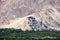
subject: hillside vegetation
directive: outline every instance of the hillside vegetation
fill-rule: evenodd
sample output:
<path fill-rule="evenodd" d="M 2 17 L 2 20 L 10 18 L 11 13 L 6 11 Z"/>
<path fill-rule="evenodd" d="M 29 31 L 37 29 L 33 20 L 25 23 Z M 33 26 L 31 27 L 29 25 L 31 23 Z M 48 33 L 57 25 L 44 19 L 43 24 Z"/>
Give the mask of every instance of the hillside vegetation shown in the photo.
<path fill-rule="evenodd" d="M 26 30 L 28 31 L 23 31 L 20 29 L 0 29 L 0 40 L 21 40 L 19 39 L 24 40 L 41 40 L 39 39 L 44 40 L 44 39 L 47 40 L 59 40 L 60 36 L 60 31 L 50 30 L 44 30 L 38 31 L 40 30 L 36 31 L 32 30 L 30 31 Z"/>

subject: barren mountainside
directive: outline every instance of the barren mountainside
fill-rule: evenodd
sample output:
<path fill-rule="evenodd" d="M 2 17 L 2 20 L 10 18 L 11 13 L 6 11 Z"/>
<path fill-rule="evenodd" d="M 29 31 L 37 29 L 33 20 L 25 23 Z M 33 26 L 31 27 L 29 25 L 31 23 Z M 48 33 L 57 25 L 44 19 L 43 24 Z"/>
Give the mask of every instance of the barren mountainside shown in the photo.
<path fill-rule="evenodd" d="M 0 28 L 13 28 L 25 30 L 31 30 L 32 29 L 37 30 L 46 29 L 50 29 L 59 30 L 60 32 L 60 0 L 0 0 Z"/>

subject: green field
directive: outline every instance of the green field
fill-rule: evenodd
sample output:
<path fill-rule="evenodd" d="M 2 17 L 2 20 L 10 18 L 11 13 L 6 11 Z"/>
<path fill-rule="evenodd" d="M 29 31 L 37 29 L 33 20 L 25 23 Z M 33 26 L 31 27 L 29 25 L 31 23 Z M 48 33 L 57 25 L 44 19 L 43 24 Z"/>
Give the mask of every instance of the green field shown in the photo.
<path fill-rule="evenodd" d="M 60 31 L 52 30 L 44 30 L 38 31 L 40 30 L 37 31 L 30 30 L 32 31 L 30 31 L 26 30 L 28 31 L 23 31 L 20 29 L 0 29 L 0 40 L 59 40 L 60 38 Z"/>

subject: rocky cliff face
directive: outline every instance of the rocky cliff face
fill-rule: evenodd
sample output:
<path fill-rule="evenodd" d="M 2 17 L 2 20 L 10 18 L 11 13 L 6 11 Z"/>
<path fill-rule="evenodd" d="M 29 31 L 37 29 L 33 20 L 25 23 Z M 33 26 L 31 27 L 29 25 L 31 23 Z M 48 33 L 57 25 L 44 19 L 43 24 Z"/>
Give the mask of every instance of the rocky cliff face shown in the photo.
<path fill-rule="evenodd" d="M 41 29 L 55 29 L 55 30 L 60 30 L 60 0 L 0 0 L 0 28 L 21 28 L 22 30 L 30 30 L 34 28 L 34 30 L 38 30 L 38 29 L 41 30 Z M 28 17 L 31 17 L 34 18 L 34 20 L 33 19 L 29 20 Z M 29 21 L 31 21 L 30 23 Z M 28 22 L 29 22 L 29 23 Z M 31 25 L 32 24 L 32 25 Z M 31 27 L 32 26 L 32 27 Z"/>

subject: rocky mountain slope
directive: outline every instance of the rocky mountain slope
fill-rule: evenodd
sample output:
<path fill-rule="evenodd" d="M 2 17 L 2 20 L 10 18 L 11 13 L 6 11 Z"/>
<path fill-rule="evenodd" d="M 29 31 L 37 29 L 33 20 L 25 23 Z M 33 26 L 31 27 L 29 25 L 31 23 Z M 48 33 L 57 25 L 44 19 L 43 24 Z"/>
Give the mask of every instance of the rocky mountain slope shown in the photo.
<path fill-rule="evenodd" d="M 60 0 L 0 0 L 0 28 L 13 28 L 25 30 L 31 30 L 31 29 L 35 30 L 48 29 L 60 30 Z"/>

